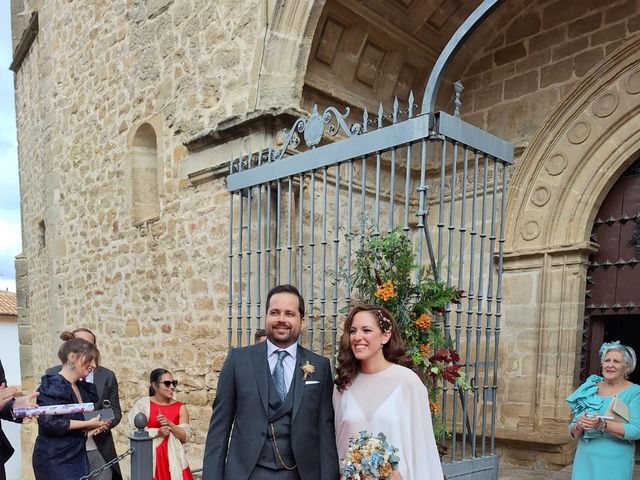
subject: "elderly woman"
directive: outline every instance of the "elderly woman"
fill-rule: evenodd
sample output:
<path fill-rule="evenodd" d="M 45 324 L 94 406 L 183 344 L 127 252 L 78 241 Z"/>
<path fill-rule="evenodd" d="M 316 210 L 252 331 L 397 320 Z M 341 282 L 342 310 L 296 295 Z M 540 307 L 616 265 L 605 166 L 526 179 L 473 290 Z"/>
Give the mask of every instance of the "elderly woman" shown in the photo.
<path fill-rule="evenodd" d="M 634 371 L 636 364 L 636 355 L 633 349 L 618 342 L 604 343 L 599 350 L 603 376 L 592 375 L 573 393 L 566 400 L 572 410 L 573 416 L 569 429 L 572 436 L 579 439 L 573 465 L 572 479 L 579 480 L 631 480 L 633 476 L 635 449 L 634 440 L 640 439 L 640 387 L 627 380 L 628 375 Z M 628 418 L 623 418 L 628 407 Z"/>

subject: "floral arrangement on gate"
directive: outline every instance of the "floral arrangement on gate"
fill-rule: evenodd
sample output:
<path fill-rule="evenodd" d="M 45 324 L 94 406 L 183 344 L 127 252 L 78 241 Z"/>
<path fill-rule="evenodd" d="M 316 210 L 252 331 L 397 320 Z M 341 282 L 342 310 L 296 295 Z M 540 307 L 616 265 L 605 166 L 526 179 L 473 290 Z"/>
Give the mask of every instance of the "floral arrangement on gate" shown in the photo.
<path fill-rule="evenodd" d="M 398 469 L 399 460 L 398 453 L 398 449 L 393 446 L 386 441 L 386 437 L 382 432 L 374 436 L 370 433 L 366 431 L 362 431 L 350 439 L 347 453 L 340 466 L 340 472 L 345 480 L 359 480 L 364 477 L 371 477 L 382 480 L 387 479 L 392 472 Z"/>
<path fill-rule="evenodd" d="M 349 280 L 356 291 L 354 296 L 356 301 L 381 305 L 388 309 L 395 317 L 414 369 L 427 385 L 436 438 L 444 438 L 447 433 L 436 414 L 441 410 L 437 400 L 442 391 L 443 381 L 468 388 L 464 373 L 460 371 L 459 356 L 436 321 L 444 313 L 446 305 L 459 303 L 464 292 L 435 279 L 430 269 L 417 264 L 412 243 L 399 227 L 386 234 L 373 235 L 371 227 L 365 237 L 363 245 L 356 253 L 355 265 Z"/>

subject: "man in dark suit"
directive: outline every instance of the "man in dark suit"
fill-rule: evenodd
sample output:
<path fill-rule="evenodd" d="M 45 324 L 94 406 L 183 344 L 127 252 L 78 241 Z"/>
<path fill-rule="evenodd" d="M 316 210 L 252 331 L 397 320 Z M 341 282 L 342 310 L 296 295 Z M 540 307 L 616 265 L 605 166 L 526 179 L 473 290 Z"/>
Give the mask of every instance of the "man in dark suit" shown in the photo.
<path fill-rule="evenodd" d="M 297 341 L 304 321 L 304 301 L 296 288 L 290 285 L 281 285 L 272 289 L 267 296 L 265 325 L 267 341 L 249 346 L 230 350 L 220 374 L 205 448 L 203 466 L 203 480 L 335 480 L 339 478 L 338 459 L 336 450 L 332 401 L 333 384 L 331 368 L 328 360 L 298 345 Z"/>
<path fill-rule="evenodd" d="M 16 419 L 13 415 L 13 407 L 37 406 L 34 399 L 39 394 L 35 391 L 17 400 L 13 397 L 18 390 L 14 387 L 7 387 L 7 383 L 5 373 L 0 360 L 0 419 L 17 423 L 21 423 L 23 419 Z M 14 453 L 14 449 L 8 440 L 2 429 L 0 421 L 0 480 L 6 480 L 5 464 Z"/>
<path fill-rule="evenodd" d="M 96 405 L 96 409 L 109 408 L 113 410 L 114 417 L 111 421 L 110 429 L 87 440 L 88 457 L 91 471 L 97 469 L 117 456 L 111 429 L 118 425 L 122 418 L 122 414 L 119 400 L 118 383 L 114 372 L 102 366 L 98 366 L 93 372 L 93 378 L 84 379 L 96 385 L 99 400 Z M 94 479 L 99 480 L 122 480 L 120 465 L 116 464 Z M 95 345 L 96 337 L 89 329 L 79 328 L 72 332 L 74 337 L 83 339 Z M 46 375 L 56 375 L 61 369 L 61 365 L 47 369 Z M 95 448 L 90 442 L 95 441 Z"/>

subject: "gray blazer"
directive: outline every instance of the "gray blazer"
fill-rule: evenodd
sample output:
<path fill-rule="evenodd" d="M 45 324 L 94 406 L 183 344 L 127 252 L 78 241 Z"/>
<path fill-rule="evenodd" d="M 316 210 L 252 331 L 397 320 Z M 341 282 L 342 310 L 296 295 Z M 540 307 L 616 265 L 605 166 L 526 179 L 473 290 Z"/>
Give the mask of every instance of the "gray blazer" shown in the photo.
<path fill-rule="evenodd" d="M 230 350 L 220 373 L 204 454 L 203 467 L 203 480 L 244 480 L 248 479 L 258 460 L 268 430 L 268 382 L 270 371 L 267 359 L 267 343 L 263 342 L 258 344 Z M 293 382 L 295 382 L 291 430 L 291 441 L 300 480 L 337 480 L 339 476 L 338 458 L 336 449 L 332 400 L 333 385 L 331 368 L 328 360 L 298 345 Z M 315 372 L 304 380 L 301 366 L 307 361 L 315 367 Z M 229 442 L 232 427 L 233 433 Z"/>
<path fill-rule="evenodd" d="M 118 383 L 114 372 L 102 366 L 98 366 L 94 371 L 94 375 L 93 382 L 97 390 L 99 400 L 95 407 L 97 409 L 103 408 L 103 402 L 107 399 L 111 404 L 114 414 L 114 418 L 109 428 L 112 429 L 120 423 L 122 416 L 121 406 L 119 400 Z M 108 462 L 117 457 L 117 455 L 112 434 L 110 430 L 94 437 L 95 442 L 104 459 Z M 112 468 L 114 480 L 122 480 L 119 464 L 115 464 Z M 55 375 L 61 370 L 62 366 L 58 365 L 47 369 L 45 375 Z"/>

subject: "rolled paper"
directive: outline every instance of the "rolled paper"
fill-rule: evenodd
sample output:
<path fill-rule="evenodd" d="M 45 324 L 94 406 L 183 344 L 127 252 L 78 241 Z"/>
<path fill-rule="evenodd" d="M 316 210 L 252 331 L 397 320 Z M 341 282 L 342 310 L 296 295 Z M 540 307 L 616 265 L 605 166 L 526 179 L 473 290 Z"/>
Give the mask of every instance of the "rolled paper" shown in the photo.
<path fill-rule="evenodd" d="M 13 408 L 13 414 L 15 418 L 35 417 L 43 415 L 63 415 L 79 413 L 89 412 L 94 410 L 94 403 L 80 403 L 76 404 L 54 405 L 45 406 L 25 407 Z"/>

